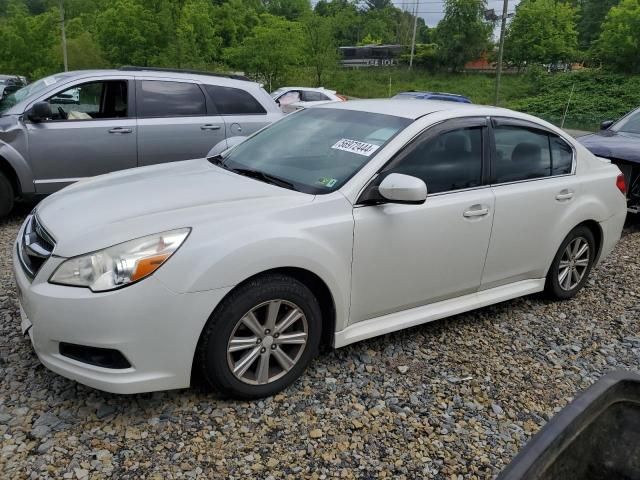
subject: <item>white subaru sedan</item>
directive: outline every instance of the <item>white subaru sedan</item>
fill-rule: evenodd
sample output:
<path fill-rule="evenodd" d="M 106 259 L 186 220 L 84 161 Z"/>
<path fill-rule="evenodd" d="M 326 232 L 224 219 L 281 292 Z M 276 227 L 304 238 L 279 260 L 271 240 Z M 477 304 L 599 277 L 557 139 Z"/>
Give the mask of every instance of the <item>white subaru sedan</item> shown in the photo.
<path fill-rule="evenodd" d="M 626 213 L 625 182 L 616 166 L 593 155 L 558 128 L 533 117 L 503 109 L 453 103 L 371 100 L 329 104 L 300 111 L 262 130 L 240 144 L 216 157 L 128 170 L 77 183 L 45 199 L 22 225 L 14 250 L 14 268 L 22 310 L 22 330 L 29 335 L 41 362 L 53 371 L 87 385 L 110 392 L 129 393 L 188 387 L 196 373 L 210 386 L 238 399 L 274 395 L 298 378 L 322 346 L 336 347 L 543 290 L 555 299 L 571 299 L 583 287 L 592 268 L 612 251 L 621 234 Z"/>

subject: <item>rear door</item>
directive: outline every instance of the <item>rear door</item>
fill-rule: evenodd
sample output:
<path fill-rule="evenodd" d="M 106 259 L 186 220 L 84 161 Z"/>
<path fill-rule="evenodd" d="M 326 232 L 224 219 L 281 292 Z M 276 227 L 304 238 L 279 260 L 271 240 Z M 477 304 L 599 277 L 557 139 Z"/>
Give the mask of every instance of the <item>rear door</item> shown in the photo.
<path fill-rule="evenodd" d="M 493 175 L 492 187 L 495 197 L 495 218 L 481 288 L 486 289 L 523 280 L 544 278 L 553 258 L 563 239 L 572 227 L 572 205 L 581 194 L 579 181 L 574 173 L 575 165 L 573 148 L 558 135 L 532 123 L 506 118 L 494 118 L 492 123 L 493 141 Z"/>
<path fill-rule="evenodd" d="M 272 122 L 276 119 L 271 112 L 269 114 L 265 108 L 249 91 L 239 88 L 224 86 L 205 84 L 204 88 L 219 115 L 223 118 L 226 128 L 226 137 L 243 136 L 247 136 Z"/>
<path fill-rule="evenodd" d="M 150 78 L 139 78 L 136 82 L 136 100 L 138 115 L 138 162 L 139 166 L 204 157 L 216 144 L 225 139 L 225 124 L 221 116 L 215 113 L 214 107 L 207 104 L 206 97 L 199 83 L 182 80 L 170 80 Z"/>

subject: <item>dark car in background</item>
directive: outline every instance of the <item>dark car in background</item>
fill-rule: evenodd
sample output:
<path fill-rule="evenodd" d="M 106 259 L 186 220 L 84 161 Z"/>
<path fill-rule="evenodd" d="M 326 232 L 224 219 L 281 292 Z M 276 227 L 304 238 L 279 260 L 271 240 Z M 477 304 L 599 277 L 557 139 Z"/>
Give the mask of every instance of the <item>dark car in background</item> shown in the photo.
<path fill-rule="evenodd" d="M 392 97 L 394 99 L 410 99 L 427 100 L 450 101 L 454 102 L 471 104 L 473 102 L 468 97 L 457 94 L 437 92 L 415 91 L 409 91 L 405 92 L 401 92 Z"/>
<path fill-rule="evenodd" d="M 609 159 L 620 168 L 626 178 L 629 212 L 634 213 L 640 213 L 640 107 L 617 121 L 606 121 L 601 124 L 601 131 L 581 137 L 577 139 L 595 155 Z"/>
<path fill-rule="evenodd" d="M 27 85 L 27 82 L 25 77 L 14 75 L 4 75 L 0 74 L 0 99 L 5 97 Z"/>

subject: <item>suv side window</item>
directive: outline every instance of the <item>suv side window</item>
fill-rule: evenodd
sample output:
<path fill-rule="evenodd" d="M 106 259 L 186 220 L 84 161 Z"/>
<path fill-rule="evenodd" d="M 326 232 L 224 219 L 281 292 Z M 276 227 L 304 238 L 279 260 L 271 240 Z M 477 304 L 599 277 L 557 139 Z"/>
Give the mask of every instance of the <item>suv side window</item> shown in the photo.
<path fill-rule="evenodd" d="M 221 115 L 231 115 L 266 114 L 266 110 L 251 94 L 244 90 L 236 88 L 212 85 L 204 85 L 205 89 L 215 104 L 217 109 L 217 113 Z"/>
<path fill-rule="evenodd" d="M 113 80 L 111 81 L 97 81 L 74 86 L 54 95 L 47 100 L 51 107 L 52 113 L 52 120 L 82 120 L 103 119 L 124 118 L 128 116 L 127 95 L 127 80 Z"/>
<path fill-rule="evenodd" d="M 171 117 L 194 116 L 203 116 L 207 115 L 205 98 L 204 94 L 198 85 L 193 83 L 167 81 L 141 80 L 139 84 L 138 98 L 137 102 L 139 107 L 138 114 L 139 117 Z"/>
<path fill-rule="evenodd" d="M 496 153 L 495 170 L 495 183 L 502 183 L 541 178 L 571 173 L 573 158 L 573 149 L 559 137 L 552 133 L 520 126 L 502 125 L 494 128 L 494 133 Z"/>
<path fill-rule="evenodd" d="M 395 166 L 387 172 L 392 173 L 399 173 L 414 176 L 422 179 L 426 183 L 429 194 L 476 187 L 482 185 L 483 133 L 482 127 L 467 127 L 446 132 L 422 141 L 418 140 L 411 151 Z"/>
<path fill-rule="evenodd" d="M 309 91 L 302 91 L 302 101 L 310 101 L 308 102 L 317 101 L 328 101 L 331 99 L 328 97 L 321 92 Z"/>

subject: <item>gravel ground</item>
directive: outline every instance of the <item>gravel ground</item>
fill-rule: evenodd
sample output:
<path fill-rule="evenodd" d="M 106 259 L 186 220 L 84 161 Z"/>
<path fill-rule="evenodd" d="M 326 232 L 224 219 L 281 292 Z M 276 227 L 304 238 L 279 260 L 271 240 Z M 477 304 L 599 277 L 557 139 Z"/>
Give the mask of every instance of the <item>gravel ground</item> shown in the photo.
<path fill-rule="evenodd" d="M 640 353 L 640 227 L 630 225 L 614 254 L 595 270 L 587 287 L 575 300 L 552 304 L 535 295 L 353 345 L 317 358 L 303 378 L 282 394 L 257 402 L 227 401 L 197 390 L 126 396 L 102 393 L 57 376 L 40 365 L 27 340 L 20 335 L 18 307 L 11 272 L 10 248 L 25 211 L 0 224 L 0 477 L 5 478 L 390 478 L 489 478 L 495 476 L 536 431 L 579 392 L 613 368 L 637 369 Z"/>

